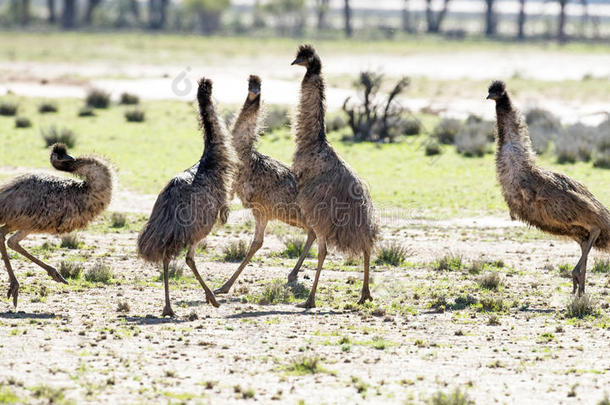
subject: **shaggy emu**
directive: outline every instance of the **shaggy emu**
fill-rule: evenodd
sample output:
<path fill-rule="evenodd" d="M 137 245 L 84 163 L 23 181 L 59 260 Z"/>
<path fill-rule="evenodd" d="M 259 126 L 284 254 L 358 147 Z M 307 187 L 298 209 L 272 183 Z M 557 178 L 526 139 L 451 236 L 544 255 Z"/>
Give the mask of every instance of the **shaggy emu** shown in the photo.
<path fill-rule="evenodd" d="M 315 233 L 308 227 L 296 202 L 297 192 L 297 186 L 296 179 L 290 168 L 270 157 L 260 153 L 254 148 L 260 129 L 258 124 L 260 105 L 261 79 L 257 76 L 250 76 L 248 96 L 245 101 L 232 130 L 232 142 L 238 156 L 239 162 L 238 171 L 234 180 L 233 189 L 240 199 L 245 207 L 251 209 L 255 220 L 255 235 L 245 258 L 231 277 L 223 286 L 213 292 L 217 294 L 227 293 L 255 253 L 262 247 L 267 223 L 272 220 L 280 220 L 290 225 L 302 228 L 309 233 L 303 250 L 294 268 L 288 277 L 288 282 L 293 282 L 297 280 L 299 270 L 315 238 Z"/>
<path fill-rule="evenodd" d="M 513 105 L 503 82 L 495 81 L 489 86 L 487 99 L 494 100 L 496 104 L 497 126 L 497 149 L 496 158 L 497 174 L 504 198 L 509 206 L 511 218 L 517 218 L 544 231 L 573 239 L 581 246 L 582 254 L 572 273 L 573 285 L 573 295 L 578 290 L 579 296 L 585 292 L 585 280 L 587 260 L 590 249 L 594 246 L 599 249 L 610 250 L 610 212 L 580 183 L 562 174 L 548 171 L 537 166 L 527 128 L 520 113 Z"/>
<path fill-rule="evenodd" d="M 326 137 L 325 122 L 325 85 L 321 73 L 321 61 L 314 48 L 308 45 L 301 45 L 293 64 L 305 66 L 307 70 L 301 85 L 301 97 L 297 119 L 296 136 L 296 151 L 294 157 L 293 170 L 297 178 L 298 186 L 297 202 L 303 213 L 307 222 L 314 230 L 319 245 L 317 271 L 308 300 L 299 306 L 307 308 L 315 307 L 315 295 L 319 278 L 326 255 L 328 245 L 351 255 L 364 254 L 364 280 L 359 304 L 372 299 L 369 289 L 369 270 L 370 254 L 376 243 L 378 231 L 374 207 L 367 186 L 357 174 L 334 150 Z"/>
<path fill-rule="evenodd" d="M 8 291 L 7 298 L 13 297 L 14 306 L 17 307 L 19 285 L 11 266 L 5 245 L 5 236 L 13 231 L 17 231 L 7 242 L 8 246 L 44 269 L 57 282 L 67 283 L 57 270 L 41 261 L 25 250 L 19 243 L 28 235 L 34 233 L 62 234 L 83 228 L 106 208 L 110 202 L 113 188 L 112 173 L 107 164 L 98 158 L 90 156 L 74 158 L 67 153 L 66 145 L 56 143 L 52 147 L 50 159 L 52 165 L 56 170 L 72 173 L 84 180 L 79 180 L 48 175 L 24 175 L 13 180 L 0 187 L 0 249 L 5 266 L 9 275 L 10 286 Z"/>
<path fill-rule="evenodd" d="M 201 124 L 204 134 L 204 152 L 199 162 L 179 175 L 175 176 L 161 192 L 156 201 L 149 219 L 138 238 L 138 252 L 141 257 L 152 263 L 162 262 L 165 293 L 165 306 L 161 316 L 175 317 L 169 298 L 169 262 L 187 247 L 186 262 L 205 291 L 207 302 L 218 308 L 214 295 L 201 277 L 195 265 L 194 254 L 197 243 L 207 236 L 218 219 L 224 224 L 228 217 L 229 196 L 234 165 L 233 151 L 229 143 L 228 135 L 218 116 L 211 98 L 212 88 L 211 80 L 203 78 L 199 81 L 197 97 Z"/>

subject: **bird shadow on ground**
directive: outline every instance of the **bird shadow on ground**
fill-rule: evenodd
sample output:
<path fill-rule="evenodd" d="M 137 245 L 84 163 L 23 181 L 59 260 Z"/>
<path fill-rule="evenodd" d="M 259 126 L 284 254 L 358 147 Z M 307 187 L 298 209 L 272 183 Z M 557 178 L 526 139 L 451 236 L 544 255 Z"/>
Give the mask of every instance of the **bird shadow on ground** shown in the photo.
<path fill-rule="evenodd" d="M 268 316 L 281 315 L 309 315 L 307 316 L 316 315 L 340 315 L 345 313 L 342 311 L 333 311 L 335 310 L 318 311 L 304 310 L 296 307 L 294 311 L 286 310 L 275 310 L 259 311 L 243 312 L 235 314 L 229 315 L 225 318 L 230 319 L 235 319 L 252 318 Z"/>
<path fill-rule="evenodd" d="M 23 311 L 15 312 L 10 311 L 8 312 L 0 313 L 0 318 L 7 319 L 60 319 L 65 317 L 51 313 L 28 313 Z"/>
<path fill-rule="evenodd" d="M 146 315 L 144 316 L 129 316 L 121 317 L 128 323 L 140 325 L 155 325 L 171 323 L 183 323 L 189 321 L 185 319 L 173 318 L 158 317 L 151 315 Z"/>
<path fill-rule="evenodd" d="M 519 309 L 519 312 L 533 313 L 548 314 L 557 312 L 557 310 L 553 309 L 532 308 L 521 308 L 523 309 Z"/>

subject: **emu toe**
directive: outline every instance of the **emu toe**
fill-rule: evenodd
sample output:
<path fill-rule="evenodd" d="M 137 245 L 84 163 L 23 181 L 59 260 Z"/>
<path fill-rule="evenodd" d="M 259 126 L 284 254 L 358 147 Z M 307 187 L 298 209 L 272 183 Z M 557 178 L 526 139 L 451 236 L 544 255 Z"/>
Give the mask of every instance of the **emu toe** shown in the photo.
<path fill-rule="evenodd" d="M 371 295 L 369 290 L 367 288 L 366 292 L 365 290 L 362 291 L 360 300 L 358 301 L 358 305 L 363 305 L 367 300 L 369 301 L 373 301 L 373 299 Z"/>
<path fill-rule="evenodd" d="M 48 275 L 55 281 L 61 283 L 68 284 L 68 283 L 65 279 L 56 269 L 52 268 L 49 270 L 48 271 Z"/>
<path fill-rule="evenodd" d="M 164 317 L 168 316 L 172 318 L 175 317 L 175 314 L 171 307 L 172 306 L 166 305 L 163 310 L 162 315 L 162 317 Z"/>
<path fill-rule="evenodd" d="M 315 299 L 311 299 L 311 297 L 307 299 L 308 300 L 302 303 L 296 305 L 298 306 L 296 307 L 308 309 L 317 307 L 316 306 L 315 303 Z"/>
<path fill-rule="evenodd" d="M 7 295 L 7 299 L 10 299 L 11 295 L 13 298 L 13 302 L 15 309 L 17 306 L 18 299 L 19 283 L 15 280 L 11 282 L 8 291 Z"/>
<path fill-rule="evenodd" d="M 206 303 L 210 304 L 216 308 L 220 306 L 216 300 L 213 294 L 209 295 L 206 292 Z"/>
<path fill-rule="evenodd" d="M 227 286 L 226 282 L 224 285 L 217 289 L 212 292 L 216 295 L 228 294 L 227 293 L 229 292 L 230 288 L 230 286 Z M 210 303 L 209 302 L 206 295 L 206 302 Z"/>

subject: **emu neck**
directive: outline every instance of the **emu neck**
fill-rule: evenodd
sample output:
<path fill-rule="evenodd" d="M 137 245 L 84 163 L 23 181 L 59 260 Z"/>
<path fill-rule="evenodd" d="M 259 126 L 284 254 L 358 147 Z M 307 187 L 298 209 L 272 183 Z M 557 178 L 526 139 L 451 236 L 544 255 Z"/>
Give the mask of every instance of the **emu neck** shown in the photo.
<path fill-rule="evenodd" d="M 112 174 L 108 166 L 96 158 L 88 157 L 84 157 L 82 158 L 78 158 L 75 162 L 75 169 L 73 173 L 84 180 L 84 183 L 89 186 L 92 191 L 106 192 L 107 190 L 111 190 L 112 186 Z"/>
<path fill-rule="evenodd" d="M 510 169 L 512 170 L 532 168 L 535 164 L 535 159 L 530 140 L 527 128 L 520 113 L 512 104 L 508 95 L 505 95 L 496 102 L 497 128 L 497 154 L 496 159 L 498 167 L 501 171 Z"/>
<path fill-rule="evenodd" d="M 505 94 L 503 97 L 496 101 L 496 109 L 498 133 L 498 143 L 500 148 L 509 142 L 519 144 L 523 146 L 523 142 L 521 130 L 522 130 L 522 119 L 519 112 L 514 108 L 509 97 Z"/>
<path fill-rule="evenodd" d="M 229 172 L 232 167 L 233 160 L 231 155 L 231 151 L 228 146 L 224 134 L 224 129 L 218 118 L 214 107 L 210 103 L 201 114 L 201 118 L 204 135 L 204 150 L 195 177 L 195 181 L 210 175 L 213 172 Z M 217 180 L 224 180 L 220 178 Z"/>
<path fill-rule="evenodd" d="M 301 92 L 297 123 L 296 138 L 297 148 L 303 147 L 320 142 L 326 142 L 325 121 L 325 85 L 322 76 L 308 71 L 303 80 L 301 86 Z"/>
<path fill-rule="evenodd" d="M 249 160 L 258 136 L 258 120 L 260 108 L 260 96 L 253 100 L 246 100 L 235 122 L 231 132 L 233 145 L 241 162 Z"/>

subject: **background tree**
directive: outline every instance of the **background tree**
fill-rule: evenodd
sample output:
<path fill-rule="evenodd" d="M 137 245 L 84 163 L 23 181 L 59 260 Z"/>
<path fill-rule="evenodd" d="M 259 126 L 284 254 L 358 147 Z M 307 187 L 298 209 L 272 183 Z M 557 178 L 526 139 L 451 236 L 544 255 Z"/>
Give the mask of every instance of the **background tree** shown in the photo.
<path fill-rule="evenodd" d="M 518 22 L 518 30 L 517 35 L 518 39 L 523 40 L 525 36 L 524 32 L 524 28 L 526 20 L 526 15 L 525 10 L 526 0 L 519 0 L 520 8 L 519 7 Z"/>
<path fill-rule="evenodd" d="M 185 0 L 185 5 L 188 10 L 196 14 L 198 19 L 199 25 L 202 33 L 207 34 L 211 34 L 219 30 L 221 25 L 221 18 L 222 14 L 230 5 L 230 0 Z"/>
<path fill-rule="evenodd" d="M 149 0 L 149 15 L 148 13 L 149 21 L 149 28 L 155 30 L 159 30 L 164 28 L 166 24 L 167 18 L 167 8 L 170 0 Z"/>
<path fill-rule="evenodd" d="M 565 25 L 566 19 L 565 8 L 569 0 L 558 0 L 559 5 L 560 9 L 558 16 L 558 27 L 557 38 L 560 43 L 566 42 Z"/>
<path fill-rule="evenodd" d="M 305 0 L 270 0 L 265 6 L 265 10 L 271 15 L 275 17 L 276 25 L 280 35 L 302 36 L 303 34 L 306 22 L 306 7 Z"/>
<path fill-rule="evenodd" d="M 411 0 L 404 0 L 403 2 L 402 17 L 402 27 L 403 31 L 408 33 L 412 33 L 415 31 L 411 20 L 411 15 L 409 7 L 409 1 Z"/>
<path fill-rule="evenodd" d="M 495 36 L 497 32 L 497 16 L 494 8 L 495 4 L 495 0 L 485 0 L 486 5 L 485 30 L 485 36 L 490 37 Z"/>
<path fill-rule="evenodd" d="M 345 0 L 344 3 L 344 28 L 346 37 L 351 37 L 353 33 L 352 28 L 352 23 L 351 19 L 352 15 L 350 3 L 350 0 Z"/>
<path fill-rule="evenodd" d="M 76 19 L 77 5 L 76 0 L 63 0 L 63 6 L 61 20 L 61 24 L 62 28 L 67 29 L 71 29 L 76 27 Z"/>
<path fill-rule="evenodd" d="M 56 22 L 55 5 L 55 0 L 47 0 L 48 20 L 47 20 L 49 24 L 53 24 Z"/>
<path fill-rule="evenodd" d="M 92 16 L 94 11 L 100 4 L 102 0 L 87 0 L 84 18 L 83 21 L 85 25 L 90 25 L 92 21 Z"/>
<path fill-rule="evenodd" d="M 329 8 L 329 4 L 330 0 L 316 0 L 317 22 L 317 26 L 318 30 L 323 30 L 328 28 L 328 24 L 326 18 Z"/>
<path fill-rule="evenodd" d="M 430 33 L 436 33 L 440 32 L 440 28 L 443 21 L 446 15 L 448 10 L 448 6 L 451 0 L 443 0 L 443 7 L 439 12 L 435 13 L 432 9 L 432 0 L 426 0 L 426 10 L 427 32 Z"/>

